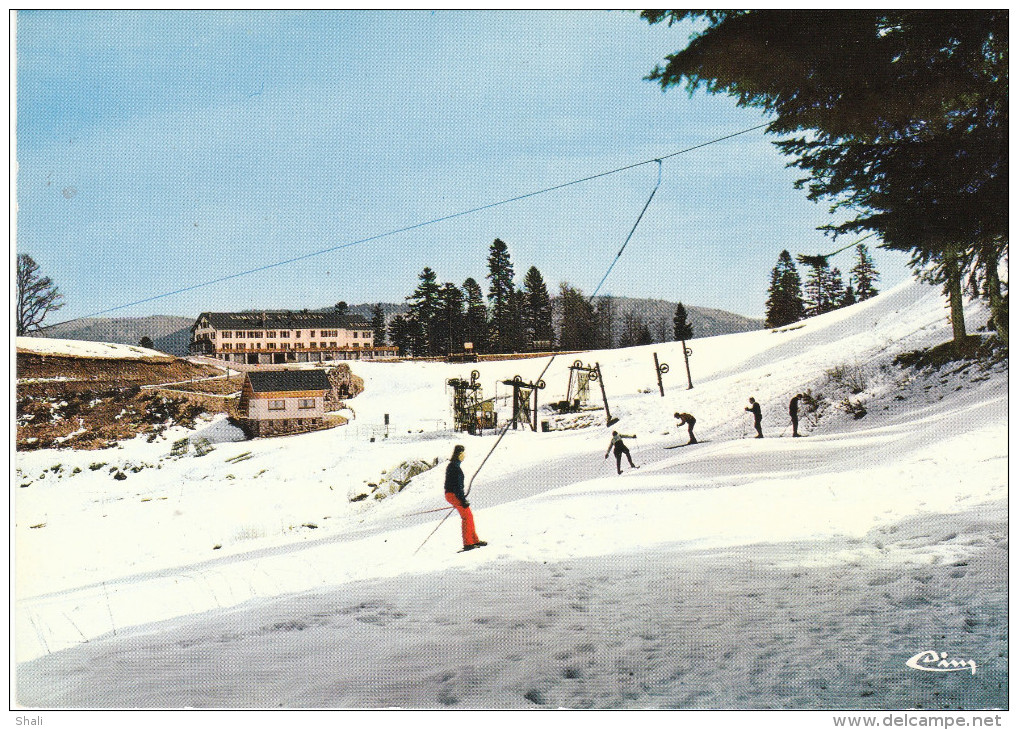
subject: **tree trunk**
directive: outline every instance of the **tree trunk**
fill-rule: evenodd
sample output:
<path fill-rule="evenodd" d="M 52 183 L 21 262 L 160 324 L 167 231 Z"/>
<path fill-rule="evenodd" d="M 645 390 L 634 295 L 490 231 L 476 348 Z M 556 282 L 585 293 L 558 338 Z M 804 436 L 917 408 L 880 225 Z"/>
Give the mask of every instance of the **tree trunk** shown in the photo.
<path fill-rule="evenodd" d="M 997 258 L 990 247 L 984 250 L 984 255 L 982 263 L 985 273 L 985 290 L 991 312 L 991 321 L 1003 345 L 1008 348 L 1008 309 L 1007 302 L 1001 292 L 1001 285 L 998 272 L 998 263 Z"/>
<path fill-rule="evenodd" d="M 961 275 L 957 257 L 949 254 L 944 260 L 944 272 L 945 276 L 944 289 L 949 298 L 953 339 L 956 347 L 961 349 L 964 345 L 966 336 L 963 307 L 963 299 Z"/>

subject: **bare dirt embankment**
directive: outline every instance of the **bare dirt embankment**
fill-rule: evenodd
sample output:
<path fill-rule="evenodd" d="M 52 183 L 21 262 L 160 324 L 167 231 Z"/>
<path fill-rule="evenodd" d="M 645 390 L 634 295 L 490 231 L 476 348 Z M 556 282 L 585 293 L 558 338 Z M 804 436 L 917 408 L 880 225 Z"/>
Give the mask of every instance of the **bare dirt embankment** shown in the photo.
<path fill-rule="evenodd" d="M 80 357 L 42 354 L 18 351 L 17 359 L 17 450 L 26 450 L 64 446 L 79 449 L 97 449 L 115 445 L 116 441 L 148 433 L 154 438 L 170 425 L 191 425 L 203 412 L 216 411 L 214 404 L 193 403 L 184 394 L 180 398 L 142 388 L 161 383 L 198 380 L 224 374 L 219 369 L 170 357 L 137 359 Z"/>
<path fill-rule="evenodd" d="M 18 451 L 62 447 L 86 450 L 112 447 L 119 441 L 147 433 L 153 441 L 168 427 L 178 425 L 193 427 L 199 416 L 223 413 L 237 418 L 238 395 L 243 385 L 244 375 L 235 373 L 227 378 L 223 369 L 176 358 L 106 358 L 43 354 L 19 351 L 17 357 L 17 447 Z M 332 387 L 327 404 L 330 409 L 342 409 L 346 399 L 354 397 L 364 390 L 363 380 L 352 373 L 348 364 L 341 363 L 327 370 Z"/>

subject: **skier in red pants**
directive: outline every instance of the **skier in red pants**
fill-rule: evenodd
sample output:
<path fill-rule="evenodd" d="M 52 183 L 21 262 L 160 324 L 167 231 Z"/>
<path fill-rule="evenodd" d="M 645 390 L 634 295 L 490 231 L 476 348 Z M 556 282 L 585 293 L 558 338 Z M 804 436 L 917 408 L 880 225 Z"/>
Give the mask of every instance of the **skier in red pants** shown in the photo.
<path fill-rule="evenodd" d="M 446 471 L 445 484 L 445 498 L 460 514 L 462 526 L 463 550 L 469 550 L 488 545 L 479 539 L 476 533 L 472 513 L 464 492 L 464 476 L 461 467 L 461 463 L 465 457 L 465 447 L 461 445 L 456 445 Z"/>

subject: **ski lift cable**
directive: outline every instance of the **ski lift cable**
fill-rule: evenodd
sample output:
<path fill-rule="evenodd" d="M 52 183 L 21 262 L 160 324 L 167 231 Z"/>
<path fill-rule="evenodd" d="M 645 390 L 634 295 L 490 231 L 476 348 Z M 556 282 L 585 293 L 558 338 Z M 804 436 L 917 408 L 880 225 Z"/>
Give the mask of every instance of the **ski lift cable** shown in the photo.
<path fill-rule="evenodd" d="M 626 248 L 661 184 L 662 160 L 657 158 L 658 168 L 657 180 L 647 200 L 620 249 L 612 261 L 597 287 L 587 300 L 591 304 Z M 468 496 L 477 475 L 497 448 L 508 429 L 508 422 L 503 428 L 497 440 L 472 476 L 465 492 Z M 535 382 L 540 383 L 557 356 L 557 352 L 551 355 Z"/>
<path fill-rule="evenodd" d="M 422 228 L 431 225 L 461 217 L 564 188 L 626 171 L 655 162 L 659 163 L 659 176 L 661 160 L 668 159 L 760 129 L 769 125 L 761 124 L 656 158 L 646 160 L 542 189 L 407 226 L 290 258 L 185 287 L 41 327 L 40 331 L 101 315 L 232 280 L 247 275 L 283 266 L 336 251 Z"/>

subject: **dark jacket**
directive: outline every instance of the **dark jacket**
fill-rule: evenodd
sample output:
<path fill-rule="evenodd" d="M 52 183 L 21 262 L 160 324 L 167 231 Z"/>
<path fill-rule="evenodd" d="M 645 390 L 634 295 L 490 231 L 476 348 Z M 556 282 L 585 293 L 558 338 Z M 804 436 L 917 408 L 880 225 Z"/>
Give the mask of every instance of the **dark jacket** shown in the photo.
<path fill-rule="evenodd" d="M 798 412 L 798 406 L 800 398 L 799 396 L 796 396 L 791 399 L 789 407 L 789 413 L 792 418 L 797 418 Z"/>
<path fill-rule="evenodd" d="M 464 476 L 459 459 L 454 459 L 449 462 L 446 470 L 445 483 L 445 491 L 454 494 L 462 503 L 466 503 L 466 497 L 464 493 Z"/>
<path fill-rule="evenodd" d="M 760 421 L 762 418 L 760 403 L 756 402 L 752 406 L 744 408 L 745 410 L 753 413 L 755 421 Z"/>

